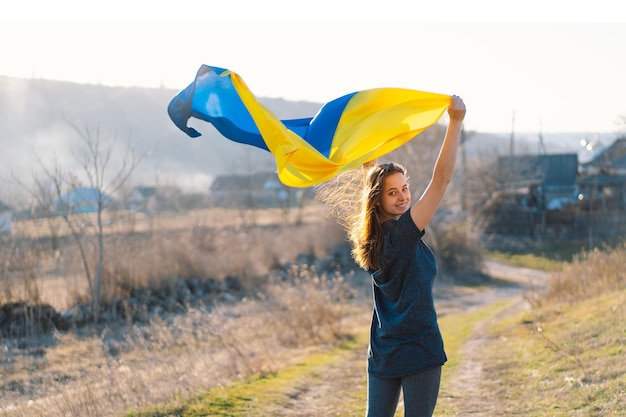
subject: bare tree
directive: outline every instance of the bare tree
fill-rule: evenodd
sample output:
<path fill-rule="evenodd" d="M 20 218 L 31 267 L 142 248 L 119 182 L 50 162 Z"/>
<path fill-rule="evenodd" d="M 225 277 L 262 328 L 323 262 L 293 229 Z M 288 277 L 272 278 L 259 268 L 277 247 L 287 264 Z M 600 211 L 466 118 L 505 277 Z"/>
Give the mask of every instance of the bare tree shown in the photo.
<path fill-rule="evenodd" d="M 104 213 L 108 208 L 111 196 L 122 190 L 143 157 L 128 144 L 120 159 L 114 159 L 114 152 L 117 148 L 117 136 L 104 134 L 100 128 L 77 122 L 66 120 L 71 129 L 79 136 L 80 143 L 73 153 L 74 160 L 80 168 L 75 172 L 65 170 L 56 157 L 51 165 L 47 165 L 40 156 L 36 156 L 36 162 L 42 174 L 33 173 L 35 186 L 29 189 L 32 196 L 48 215 L 55 215 L 62 218 L 78 248 L 89 291 L 94 322 L 98 322 L 102 299 L 102 290 L 104 275 L 105 247 L 105 228 Z M 80 187 L 89 187 L 95 194 L 95 251 L 97 255 L 96 266 L 92 267 L 87 246 L 86 229 L 90 223 L 65 199 L 66 193 Z"/>
<path fill-rule="evenodd" d="M 52 167 L 48 168 L 43 164 L 43 161 L 33 148 L 31 157 L 36 161 L 38 166 L 43 167 L 46 174 L 42 176 L 33 170 L 32 175 L 33 185 L 31 186 L 26 183 L 17 175 L 13 172 L 13 179 L 28 192 L 29 198 L 30 216 L 39 219 L 44 219 L 46 225 L 48 229 L 48 235 L 51 240 L 51 248 L 53 252 L 59 250 L 59 237 L 61 224 L 55 214 L 54 209 L 54 203 L 57 198 L 57 191 L 55 185 L 60 179 L 55 177 L 64 175 L 60 171 L 60 166 L 56 156 Z"/>

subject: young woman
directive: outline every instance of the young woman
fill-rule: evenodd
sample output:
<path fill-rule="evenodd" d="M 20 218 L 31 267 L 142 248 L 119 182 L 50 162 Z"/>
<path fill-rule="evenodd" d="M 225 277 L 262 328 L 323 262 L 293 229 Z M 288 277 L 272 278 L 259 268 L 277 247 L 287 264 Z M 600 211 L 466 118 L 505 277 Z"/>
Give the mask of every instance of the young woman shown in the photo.
<path fill-rule="evenodd" d="M 447 360 L 435 310 L 432 289 L 437 270 L 436 260 L 430 249 L 422 240 L 425 229 L 438 208 L 453 174 L 462 125 L 466 110 L 465 105 L 459 96 L 452 96 L 448 110 L 449 124 L 429 183 L 420 198 L 413 205 L 405 168 L 395 163 L 371 163 L 364 166 L 364 185 L 361 210 L 357 215 L 337 216 L 347 230 L 353 247 L 353 256 L 360 266 L 371 273 L 373 284 L 374 308 L 371 326 L 368 359 L 367 417 L 391 417 L 395 414 L 401 389 L 404 395 L 405 416 L 432 416 L 438 396 L 442 366 Z M 337 194 L 328 193 L 320 199 L 337 203 Z"/>

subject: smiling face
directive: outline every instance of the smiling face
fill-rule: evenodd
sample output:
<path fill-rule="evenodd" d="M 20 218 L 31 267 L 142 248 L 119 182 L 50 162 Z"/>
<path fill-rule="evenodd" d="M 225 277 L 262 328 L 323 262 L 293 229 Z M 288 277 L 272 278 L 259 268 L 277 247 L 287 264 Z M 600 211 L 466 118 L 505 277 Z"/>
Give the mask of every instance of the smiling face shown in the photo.
<path fill-rule="evenodd" d="M 409 187 L 404 174 L 400 172 L 396 172 L 387 176 L 384 180 L 384 184 L 379 203 L 384 214 L 390 218 L 394 218 L 396 219 L 410 208 L 411 198 Z"/>

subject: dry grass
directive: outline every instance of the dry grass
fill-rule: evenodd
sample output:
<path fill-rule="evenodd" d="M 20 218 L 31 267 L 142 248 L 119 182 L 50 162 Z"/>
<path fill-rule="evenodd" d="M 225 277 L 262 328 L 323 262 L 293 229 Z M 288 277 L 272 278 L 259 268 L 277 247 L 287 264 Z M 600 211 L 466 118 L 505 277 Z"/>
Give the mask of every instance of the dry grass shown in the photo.
<path fill-rule="evenodd" d="M 319 346 L 338 343 L 344 335 L 344 323 L 355 311 L 347 299 L 354 296 L 344 281 L 336 277 L 325 277 L 301 269 L 292 280 L 271 285 L 267 296 L 256 299 L 248 298 L 236 304 L 216 304 L 200 308 L 191 308 L 186 314 L 162 318 L 154 317 L 148 325 L 106 329 L 88 334 L 57 334 L 51 337 L 49 346 L 36 345 L 28 349 L 4 348 L 1 410 L 5 416 L 117 416 L 128 409 L 175 400 L 232 380 L 253 375 L 273 374 Z"/>
<path fill-rule="evenodd" d="M 626 294 L 622 291 L 612 292 L 567 306 L 547 307 L 520 315 L 500 323 L 492 329 L 492 336 L 485 347 L 490 359 L 485 362 L 485 371 L 490 377 L 482 384 L 482 392 L 489 396 L 498 407 L 496 415 L 524 415 L 541 417 L 570 416 L 616 416 L 626 414 L 626 405 L 623 401 L 626 391 L 626 348 L 626 335 L 623 330 L 626 326 Z"/>
<path fill-rule="evenodd" d="M 165 213 L 153 216 L 138 212 L 119 211 L 115 212 L 103 212 L 103 219 L 106 234 L 148 233 L 157 230 L 187 230 L 197 227 L 221 225 L 219 226 L 241 228 L 249 226 L 259 226 L 276 224 L 278 220 L 285 224 L 292 224 L 301 219 L 303 223 L 307 223 L 319 221 L 322 208 L 318 205 L 312 204 L 306 207 L 301 214 L 288 211 L 286 216 L 284 209 L 240 210 L 235 209 L 213 208 L 181 213 Z M 71 232 L 66 223 L 61 217 L 30 220 L 14 221 L 12 225 L 12 235 L 16 237 L 34 239 L 50 237 L 52 229 L 58 237 L 70 236 Z M 94 213 L 70 216 L 70 221 L 78 221 L 88 230 L 95 231 L 96 215 Z"/>
<path fill-rule="evenodd" d="M 626 358 L 626 295 L 618 273 L 613 280 L 604 279 L 595 284 L 602 287 L 595 297 L 573 301 L 568 295 L 558 302 L 553 294 L 544 295 L 543 306 L 511 315 L 501 313 L 509 309 L 508 302 L 494 304 L 482 309 L 443 317 L 441 323 L 451 360 L 446 366 L 440 402 L 437 409 L 437 416 L 505 416 L 524 415 L 536 417 L 573 416 L 616 416 L 626 414 L 626 404 L 622 401 L 626 392 L 625 368 Z M 313 415 L 313 410 L 334 410 L 329 415 L 362 415 L 364 408 L 364 383 L 361 360 L 335 353 L 342 358 L 349 358 L 350 364 L 339 368 L 350 374 L 356 390 L 340 394 L 346 403 L 338 405 L 332 393 L 332 381 L 319 381 L 319 372 L 339 372 L 326 362 L 293 367 L 276 378 L 253 380 L 245 384 L 234 384 L 161 408 L 148 408 L 146 412 L 128 414 L 152 416 L 183 415 L 188 416 L 211 415 Z M 484 328 L 477 340 L 482 369 L 480 380 L 471 381 L 471 393 L 453 391 L 458 364 L 464 361 L 463 349 L 478 327 Z M 273 414 L 263 412 L 285 403 L 292 394 L 304 402 L 311 395 L 314 409 L 303 403 L 302 410 L 281 410 Z M 593 266 L 581 265 L 570 270 L 569 276 L 558 275 L 560 280 L 578 280 L 582 278 L 575 271 Z M 615 266 L 623 265 L 626 260 L 618 249 L 603 255 L 617 259 Z M 322 388 L 328 397 L 321 402 L 314 396 Z M 592 257 L 583 262 L 601 262 L 607 266 L 604 257 Z M 608 267 L 604 272 L 610 274 Z"/>
<path fill-rule="evenodd" d="M 215 209 L 151 218 L 139 213 L 117 213 L 125 221 L 114 221 L 105 231 L 105 281 L 103 285 L 104 302 L 127 296 L 135 288 L 157 288 L 177 279 L 220 280 L 227 276 L 236 276 L 252 285 L 273 266 L 292 261 L 300 254 L 304 253 L 322 257 L 343 241 L 342 231 L 330 220 L 326 218 L 317 204 L 305 208 L 296 225 L 282 209 L 247 211 Z M 67 309 L 88 298 L 88 289 L 80 254 L 62 223 L 57 224 L 57 249 L 52 248 L 47 224 L 47 220 L 16 222 L 13 239 L 5 241 L 0 248 L 0 304 L 14 301 L 45 302 L 58 309 Z M 91 216 L 81 216 L 85 241 L 95 265 L 97 239 L 88 232 L 94 230 Z"/>
<path fill-rule="evenodd" d="M 609 416 L 626 415 L 626 380 L 624 376 L 626 372 L 626 278 L 623 267 L 626 263 L 626 252 L 624 245 L 614 248 L 607 248 L 584 254 L 550 275 L 547 291 L 536 292 L 531 299 L 533 308 L 494 324 L 481 349 L 489 354 L 482 363 L 485 378 L 477 383 L 478 393 L 488 399 L 483 415 L 524 415 L 540 417 L 579 416 Z M 481 410 L 472 410 L 479 415 Z"/>
<path fill-rule="evenodd" d="M 362 325 L 371 313 L 369 281 L 366 276 L 336 275 L 327 276 L 312 265 L 294 266 L 284 274 L 266 274 L 271 268 L 294 261 L 301 253 L 310 259 L 327 256 L 330 250 L 345 244 L 344 234 L 316 204 L 305 210 L 302 222 L 285 221 L 285 211 L 229 212 L 217 210 L 190 213 L 185 216 L 147 219 L 136 217 L 124 225 L 112 222 L 106 236 L 105 298 L 111 300 L 131 294 L 134 288 L 159 288 L 176 279 L 199 279 L 220 280 L 230 275 L 239 276 L 247 290 L 245 298 L 236 304 L 224 299 L 208 298 L 205 305 L 187 305 L 185 314 L 152 316 L 147 324 L 117 323 L 35 338 L 2 341 L 0 359 L 3 374 L 0 386 L 0 414 L 8 416 L 115 416 L 126 411 L 189 397 L 208 389 L 253 375 L 273 375 L 310 354 L 341 343 L 357 321 Z M 86 284 L 81 275 L 80 258 L 65 238 L 59 238 L 59 249 L 52 251 L 42 229 L 28 229 L 34 224 L 22 224 L 15 229 L 23 236 L 14 240 L 24 245 L 11 251 L 0 250 L 7 267 L 0 283 L 7 300 L 23 299 L 47 302 L 61 310 L 86 297 Z M 24 259 L 21 276 L 15 274 L 18 258 L 25 252 L 31 253 Z M 33 287 L 18 296 L 19 285 L 24 286 L 25 276 Z"/>
<path fill-rule="evenodd" d="M 626 289 L 626 251 L 626 243 L 614 248 L 595 249 L 590 252 L 584 252 L 579 255 L 570 263 L 563 264 L 562 270 L 552 274 L 547 292 L 544 298 L 546 302 L 566 302 L 586 299 L 597 296 L 607 291 L 620 290 Z"/>
<path fill-rule="evenodd" d="M 357 296 L 346 282 L 350 277 L 327 276 L 311 267 L 294 267 L 279 279 L 270 282 L 266 272 L 278 265 L 293 261 L 301 253 L 313 258 L 325 256 L 343 241 L 343 232 L 314 205 L 298 215 L 298 223 L 291 223 L 283 210 L 234 211 L 212 210 L 151 219 L 136 217 L 125 223 L 114 223 L 106 232 L 105 298 L 111 300 L 129 295 L 134 288 L 160 288 L 175 279 L 221 280 L 228 276 L 238 276 L 250 294 L 237 304 L 209 297 L 206 305 L 188 306 L 185 315 L 153 316 L 147 325 L 113 323 L 106 327 L 89 327 L 71 332 L 2 341 L 0 356 L 2 379 L 0 386 L 0 414 L 8 416 L 97 416 L 118 415 L 129 408 L 173 400 L 224 382 L 254 374 L 272 374 L 316 346 L 338 343 L 344 335 L 343 326 L 352 313 L 348 299 Z M 1 303 L 19 300 L 49 303 L 59 309 L 68 308 L 87 296 L 86 282 L 82 279 L 79 257 L 59 225 L 59 249 L 51 251 L 46 235 L 47 225 L 40 222 L 18 222 L 15 229 L 18 235 L 0 250 L 3 269 L 0 277 Z"/>

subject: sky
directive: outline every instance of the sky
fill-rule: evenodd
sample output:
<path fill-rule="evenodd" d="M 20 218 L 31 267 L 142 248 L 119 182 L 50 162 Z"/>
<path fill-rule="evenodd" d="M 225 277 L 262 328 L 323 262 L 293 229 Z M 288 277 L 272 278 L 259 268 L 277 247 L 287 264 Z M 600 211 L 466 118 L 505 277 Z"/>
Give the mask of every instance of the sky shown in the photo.
<path fill-rule="evenodd" d="M 528 0 L 524 2 L 450 0 L 427 2 L 422 1 L 320 0 L 314 1 L 278 0 L 176 1 L 176 9 L 134 1 L 25 0 L 0 9 L 0 75 L 118 86 L 163 87 L 180 90 L 189 85 L 201 64 L 227 68 L 239 74 L 257 97 L 274 97 L 323 103 L 353 91 L 382 87 L 400 87 L 462 96 L 468 108 L 465 129 L 482 132 L 582 132 L 592 134 L 626 131 L 622 118 L 626 113 L 626 16 L 613 1 L 599 0 L 578 7 L 573 1 Z"/>

